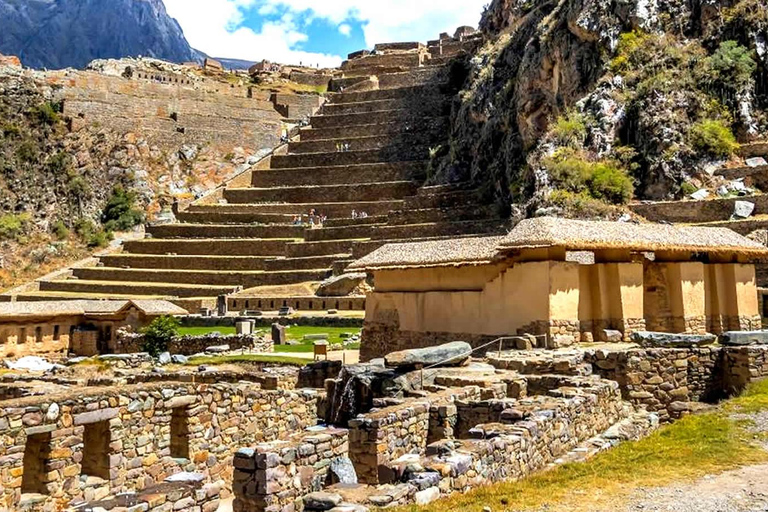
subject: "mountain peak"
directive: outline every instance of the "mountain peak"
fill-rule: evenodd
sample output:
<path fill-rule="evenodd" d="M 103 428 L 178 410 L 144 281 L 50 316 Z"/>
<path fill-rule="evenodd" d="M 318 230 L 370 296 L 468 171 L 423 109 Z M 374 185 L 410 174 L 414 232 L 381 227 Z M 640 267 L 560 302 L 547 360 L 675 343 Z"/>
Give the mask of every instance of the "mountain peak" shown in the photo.
<path fill-rule="evenodd" d="M 175 62 L 198 61 L 202 55 L 190 47 L 179 24 L 167 14 L 163 0 L 64 0 L 0 0 L 0 17 L 3 21 L 3 29 L 0 33 L 0 52 L 19 56 L 24 64 L 31 67 L 55 69 L 69 67 L 82 68 L 94 59 L 113 58 L 142 55 Z"/>

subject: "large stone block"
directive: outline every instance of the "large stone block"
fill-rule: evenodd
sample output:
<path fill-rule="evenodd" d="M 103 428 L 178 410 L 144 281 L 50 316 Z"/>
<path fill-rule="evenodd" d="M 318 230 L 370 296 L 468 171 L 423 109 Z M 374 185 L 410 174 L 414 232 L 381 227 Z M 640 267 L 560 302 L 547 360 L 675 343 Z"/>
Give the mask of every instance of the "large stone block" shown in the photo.
<path fill-rule="evenodd" d="M 462 364 L 467 361 L 472 352 L 472 347 L 466 342 L 458 341 L 438 346 L 416 349 L 405 350 L 388 354 L 385 358 L 386 367 L 429 366 L 435 365 L 448 366 L 457 366 Z"/>
<path fill-rule="evenodd" d="M 768 331 L 730 331 L 722 334 L 719 339 L 720 344 L 728 346 L 737 346 L 760 345 L 768 344 Z"/>
<path fill-rule="evenodd" d="M 695 347 L 709 345 L 713 343 L 717 340 L 717 336 L 710 334 L 697 335 L 691 334 L 679 334 L 656 332 L 642 331 L 638 331 L 631 334 L 631 341 L 645 347 L 680 348 Z"/>

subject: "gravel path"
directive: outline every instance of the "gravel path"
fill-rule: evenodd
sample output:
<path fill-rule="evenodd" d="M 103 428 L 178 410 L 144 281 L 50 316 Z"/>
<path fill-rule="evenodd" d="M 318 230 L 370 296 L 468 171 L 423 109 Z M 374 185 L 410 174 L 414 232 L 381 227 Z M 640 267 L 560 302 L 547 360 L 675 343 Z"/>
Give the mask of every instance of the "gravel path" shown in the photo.
<path fill-rule="evenodd" d="M 678 484 L 657 488 L 640 489 L 632 496 L 623 510 L 629 512 L 768 512 L 768 465 L 749 466 L 715 475 L 709 475 L 692 483 Z M 768 410 L 755 414 L 740 414 L 731 416 L 735 420 L 748 420 L 753 423 L 747 430 L 756 434 L 768 433 Z"/>

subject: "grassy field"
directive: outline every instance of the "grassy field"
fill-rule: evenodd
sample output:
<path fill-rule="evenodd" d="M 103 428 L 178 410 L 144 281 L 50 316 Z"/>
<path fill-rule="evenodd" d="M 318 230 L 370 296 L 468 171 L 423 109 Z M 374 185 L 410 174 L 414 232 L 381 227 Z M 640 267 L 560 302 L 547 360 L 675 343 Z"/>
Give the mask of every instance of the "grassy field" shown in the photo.
<path fill-rule="evenodd" d="M 209 365 L 216 365 L 245 362 L 269 363 L 300 366 L 304 366 L 312 361 L 308 359 L 287 356 L 265 355 L 243 354 L 245 355 L 213 356 L 202 356 L 190 358 L 186 365 L 188 366 Z"/>
<path fill-rule="evenodd" d="M 304 353 L 313 351 L 313 342 L 308 340 L 304 340 L 305 335 L 328 334 L 328 339 L 330 344 L 335 344 L 344 343 L 341 335 L 345 333 L 354 335 L 360 333 L 360 329 L 353 327 L 319 327 L 295 326 L 286 329 L 286 333 L 289 340 L 301 342 L 301 345 L 289 345 L 278 347 L 274 350 L 281 352 L 296 353 Z M 235 334 L 235 327 L 183 327 L 178 330 L 179 335 L 191 335 L 196 336 L 208 334 L 212 332 L 218 332 L 224 335 Z M 359 348 L 359 345 L 351 345 L 351 349 Z M 264 332 L 269 332 L 269 328 L 261 328 Z"/>
<path fill-rule="evenodd" d="M 481 512 L 486 505 L 493 510 L 538 511 L 580 511 L 593 510 L 598 506 L 608 509 L 637 488 L 658 486 L 681 480 L 687 480 L 747 465 L 768 461 L 768 452 L 756 445 L 755 434 L 747 432 L 745 424 L 728 417 L 733 413 L 753 413 L 768 409 L 768 380 L 751 385 L 744 394 L 725 403 L 715 411 L 688 417 L 662 428 L 652 435 L 638 442 L 628 442 L 597 456 L 585 463 L 564 465 L 518 482 L 497 484 L 476 489 L 466 494 L 458 494 L 425 506 L 409 506 L 397 508 L 396 512 Z"/>

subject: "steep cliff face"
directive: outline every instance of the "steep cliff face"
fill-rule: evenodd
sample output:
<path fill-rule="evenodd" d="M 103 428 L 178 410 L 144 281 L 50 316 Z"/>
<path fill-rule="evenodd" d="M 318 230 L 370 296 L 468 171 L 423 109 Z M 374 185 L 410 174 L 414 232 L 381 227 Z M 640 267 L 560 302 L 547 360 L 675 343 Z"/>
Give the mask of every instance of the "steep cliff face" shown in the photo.
<path fill-rule="evenodd" d="M 199 60 L 200 54 L 189 46 L 179 25 L 173 18 L 169 17 L 161 0 L 0 0 L 0 53 L 18 55 L 27 67 L 56 69 L 71 67 L 81 68 L 96 58 L 115 58 L 140 55 L 178 62 Z"/>
<path fill-rule="evenodd" d="M 525 204 L 528 215 L 547 202 L 553 189 L 584 198 L 620 203 L 628 199 L 633 189 L 639 198 L 668 198 L 680 193 L 680 186 L 716 162 L 728 159 L 736 146 L 734 137 L 742 141 L 763 137 L 768 126 L 766 80 L 768 15 L 759 0 L 719 2 L 673 0 L 613 2 L 605 0 L 493 0 L 480 23 L 488 43 L 467 62 L 468 80 L 454 107 L 450 149 L 436 165 L 435 182 L 473 180 L 501 205 Z"/>

